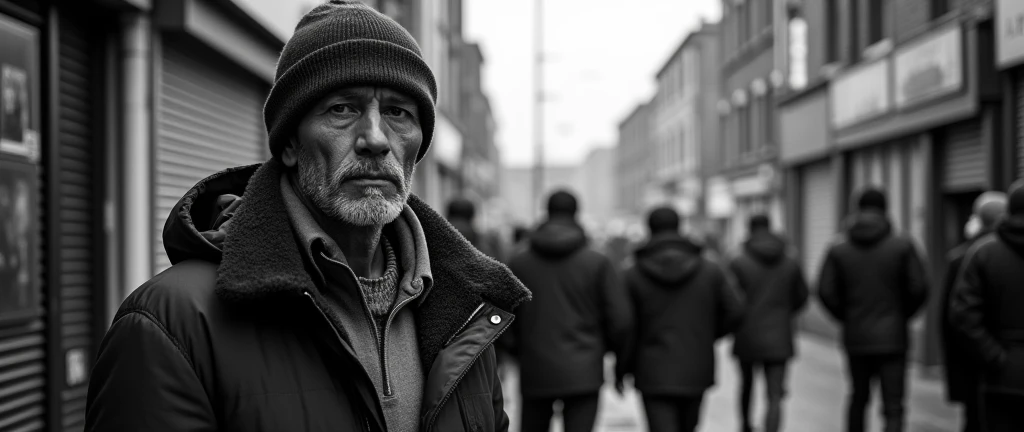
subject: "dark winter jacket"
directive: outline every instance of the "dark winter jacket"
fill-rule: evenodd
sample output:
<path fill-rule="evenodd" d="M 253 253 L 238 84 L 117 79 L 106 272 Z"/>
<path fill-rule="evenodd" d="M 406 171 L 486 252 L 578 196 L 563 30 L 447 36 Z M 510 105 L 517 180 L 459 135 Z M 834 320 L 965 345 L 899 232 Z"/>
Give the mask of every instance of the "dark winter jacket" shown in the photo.
<path fill-rule="evenodd" d="M 165 246 L 174 265 L 133 292 L 122 305 L 100 347 L 89 390 L 86 430 L 102 431 L 244 431 L 267 430 L 336 431 L 385 431 L 381 399 L 327 307 L 299 250 L 281 194 L 282 164 L 273 160 L 262 165 L 236 168 L 209 177 L 190 190 L 175 208 L 164 230 Z M 479 254 L 438 215 L 413 196 L 408 203 L 420 221 L 431 255 L 431 277 L 413 283 L 423 290 L 414 307 L 424 382 L 421 431 L 480 431 L 507 430 L 492 344 L 514 318 L 508 311 L 530 295 L 503 266 Z M 240 195 L 244 194 L 227 230 L 213 225 L 211 206 L 224 194 Z"/>
<path fill-rule="evenodd" d="M 948 400 L 955 402 L 965 402 L 977 397 L 979 361 L 973 350 L 973 343 L 954 326 L 950 317 L 950 308 L 954 288 L 967 252 L 977 239 L 983 237 L 989 233 L 981 233 L 973 239 L 969 240 L 953 249 L 947 255 L 947 266 L 943 281 L 940 310 L 941 333 L 943 352 L 945 380 Z"/>
<path fill-rule="evenodd" d="M 786 254 L 787 243 L 778 236 L 767 232 L 753 235 L 744 245 L 744 252 L 729 264 L 739 289 L 744 293 L 747 303 L 743 324 L 734 336 L 733 352 L 739 359 L 758 362 L 785 361 L 794 356 L 794 319 L 808 298 L 808 288 L 802 271 L 798 262 Z"/>
<path fill-rule="evenodd" d="M 571 219 L 554 219 L 543 223 L 531 236 L 529 249 L 512 258 L 509 265 L 512 271 L 533 293 L 533 300 L 518 309 L 514 328 L 515 354 L 519 359 L 522 394 L 528 397 L 556 397 L 598 392 L 604 381 L 604 357 L 607 352 L 622 353 L 630 333 L 631 321 L 628 299 L 613 265 L 605 256 L 587 247 L 587 238 L 582 228 Z"/>
<path fill-rule="evenodd" d="M 989 391 L 1024 395 L 1024 307 L 1024 217 L 1017 216 L 1003 223 L 995 233 L 979 239 L 970 249 L 965 257 L 961 273 L 956 284 L 950 308 L 951 320 L 971 341 L 984 366 L 983 387 Z"/>
<path fill-rule="evenodd" d="M 633 375 L 636 388 L 646 395 L 699 395 L 714 385 L 715 369 L 714 343 L 719 338 L 733 331 L 741 322 L 743 311 L 743 296 L 730 282 L 724 269 L 701 255 L 701 248 L 691 240 L 674 233 L 655 235 L 635 253 L 635 265 L 626 272 L 625 278 L 632 302 L 636 319 L 635 341 L 626 365 L 620 372 Z"/>
<path fill-rule="evenodd" d="M 929 289 L 924 267 L 911 239 L 891 234 L 891 225 L 883 215 L 874 213 L 859 213 L 852 218 L 845 237 L 828 249 L 820 275 L 818 288 L 821 301 L 830 314 L 842 324 L 845 349 L 852 354 L 893 354 L 906 352 L 909 348 L 908 322 L 919 310 L 926 300 Z"/>

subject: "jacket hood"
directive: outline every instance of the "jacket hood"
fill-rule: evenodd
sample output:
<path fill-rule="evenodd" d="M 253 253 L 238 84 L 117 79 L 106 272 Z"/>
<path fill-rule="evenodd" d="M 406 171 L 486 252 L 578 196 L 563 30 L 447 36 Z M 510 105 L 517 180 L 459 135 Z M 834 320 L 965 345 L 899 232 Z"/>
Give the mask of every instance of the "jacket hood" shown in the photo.
<path fill-rule="evenodd" d="M 1004 220 L 997 229 L 997 234 L 1000 239 L 1006 243 L 1021 256 L 1024 256 L 1024 215 L 1017 215 Z"/>
<path fill-rule="evenodd" d="M 238 305 L 263 305 L 272 308 L 281 306 L 280 299 L 303 297 L 305 293 L 318 293 L 317 288 L 305 266 L 282 195 L 280 181 L 285 169 L 277 159 L 271 159 L 266 163 L 227 170 L 204 179 L 187 193 L 175 207 L 164 229 L 164 241 L 173 263 L 189 259 L 202 259 L 219 264 L 215 286 L 216 295 L 226 302 Z M 508 268 L 478 251 L 442 217 L 416 196 L 411 195 L 406 203 L 421 225 L 423 237 L 432 254 L 430 268 L 433 279 L 429 296 L 421 297 L 421 302 L 416 309 L 418 338 L 424 370 L 428 371 L 437 355 L 449 339 L 460 331 L 466 319 L 485 301 L 505 311 L 510 311 L 532 296 Z M 222 218 L 217 206 L 225 192 L 237 193 L 244 188 L 242 198 L 230 217 Z M 216 234 L 223 231 L 222 239 Z"/>
<path fill-rule="evenodd" d="M 891 225 L 887 218 L 882 214 L 871 212 L 861 212 L 851 216 L 847 223 L 847 234 L 849 239 L 854 243 L 861 246 L 870 246 L 876 244 L 889 236 L 892 230 Z"/>
<path fill-rule="evenodd" d="M 787 242 L 775 233 L 765 232 L 752 235 L 744 244 L 744 250 L 753 258 L 759 262 L 771 265 L 780 262 L 786 253 Z"/>
<path fill-rule="evenodd" d="M 702 262 L 702 246 L 691 239 L 674 232 L 654 235 L 635 252 L 636 264 L 640 272 L 663 285 L 677 287 L 694 276 L 700 269 Z"/>
<path fill-rule="evenodd" d="M 559 258 L 567 256 L 586 246 L 587 242 L 586 234 L 582 227 L 574 220 L 567 218 L 552 218 L 542 224 L 531 234 L 530 241 L 531 249 L 540 255 L 551 258 Z"/>

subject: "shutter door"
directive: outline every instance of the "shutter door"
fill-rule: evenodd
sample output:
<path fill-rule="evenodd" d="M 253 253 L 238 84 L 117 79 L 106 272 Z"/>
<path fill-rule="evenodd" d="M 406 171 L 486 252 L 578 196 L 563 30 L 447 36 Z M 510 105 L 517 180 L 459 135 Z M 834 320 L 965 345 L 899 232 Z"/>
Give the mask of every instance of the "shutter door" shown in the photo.
<path fill-rule="evenodd" d="M 1016 99 L 1015 126 L 1015 133 L 1017 156 L 1017 179 L 1024 178 L 1024 70 L 1019 70 L 1014 81 L 1014 94 Z"/>
<path fill-rule="evenodd" d="M 261 111 L 267 92 L 266 86 L 232 65 L 209 61 L 172 44 L 163 44 L 158 120 L 155 175 L 156 184 L 154 208 L 155 252 L 154 271 L 159 272 L 169 267 L 170 263 L 163 248 L 162 229 L 171 210 L 184 193 L 200 180 L 225 168 L 262 162 L 270 155 Z"/>
<path fill-rule="evenodd" d="M 90 371 L 95 346 L 94 333 L 94 306 L 95 296 L 104 291 L 98 284 L 94 270 L 100 267 L 96 245 L 97 211 L 103 200 L 95 192 L 98 160 L 96 126 L 98 119 L 95 114 L 103 109 L 96 97 L 96 77 L 93 44 L 95 37 L 87 31 L 84 25 L 65 18 L 74 14 L 61 14 L 59 44 L 59 132 L 58 137 L 60 197 L 59 242 L 58 250 L 51 251 L 59 261 L 60 280 L 51 282 L 59 285 L 61 325 L 59 332 L 61 352 L 54 353 L 62 364 L 69 356 L 75 358 L 75 383 L 69 383 L 66 379 L 59 382 L 62 420 L 63 430 L 81 430 L 84 426 L 88 378 L 76 373 Z M 61 377 L 68 378 L 67 373 L 60 373 Z"/>
<path fill-rule="evenodd" d="M 971 121 L 949 127 L 944 131 L 942 165 L 943 188 L 947 191 L 952 192 L 985 188 L 987 184 L 987 165 L 986 160 L 988 153 L 982 145 L 980 125 L 976 122 Z"/>
<path fill-rule="evenodd" d="M 835 189 L 833 181 L 830 161 L 824 161 L 803 168 L 801 194 L 802 246 L 801 250 L 804 269 L 810 284 L 815 285 L 826 247 L 837 232 L 835 197 Z"/>

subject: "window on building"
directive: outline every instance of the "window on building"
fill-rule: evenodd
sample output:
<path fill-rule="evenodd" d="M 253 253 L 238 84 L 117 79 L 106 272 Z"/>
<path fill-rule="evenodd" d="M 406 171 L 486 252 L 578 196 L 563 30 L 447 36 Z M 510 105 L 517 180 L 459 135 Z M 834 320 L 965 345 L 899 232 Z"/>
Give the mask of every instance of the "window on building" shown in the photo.
<path fill-rule="evenodd" d="M 831 63 L 840 61 L 841 57 L 840 32 L 839 7 L 838 0 L 826 0 L 825 33 L 826 31 L 826 63 Z"/>
<path fill-rule="evenodd" d="M 932 0 L 931 3 L 932 8 L 932 12 L 931 16 L 933 20 L 943 16 L 949 12 L 950 10 L 949 0 Z"/>
<path fill-rule="evenodd" d="M 764 146 L 773 146 L 775 143 L 775 122 L 774 115 L 775 109 L 772 89 L 770 85 L 767 88 L 766 93 L 763 99 L 764 101 L 764 118 L 763 122 L 764 126 Z"/>
<path fill-rule="evenodd" d="M 765 1 L 763 3 L 762 10 L 764 19 L 763 24 L 764 28 L 771 28 L 774 23 L 774 11 L 773 2 Z"/>
<path fill-rule="evenodd" d="M 788 82 L 790 87 L 794 89 L 802 89 L 808 85 L 808 65 L 807 58 L 808 52 L 807 29 L 807 22 L 797 11 L 793 11 L 788 23 L 788 67 L 789 71 Z"/>
<path fill-rule="evenodd" d="M 869 46 L 882 40 L 885 38 L 885 0 L 867 0 L 867 17 L 868 44 Z"/>
<path fill-rule="evenodd" d="M 737 131 L 738 135 L 739 148 L 738 156 L 746 155 L 749 152 L 751 135 L 749 131 L 750 127 L 749 106 L 742 106 L 737 109 L 738 125 Z"/>
<path fill-rule="evenodd" d="M 750 26 L 747 18 L 748 6 L 745 2 L 744 4 L 737 5 L 737 18 L 738 36 L 737 45 L 742 46 L 749 38 L 749 32 Z"/>

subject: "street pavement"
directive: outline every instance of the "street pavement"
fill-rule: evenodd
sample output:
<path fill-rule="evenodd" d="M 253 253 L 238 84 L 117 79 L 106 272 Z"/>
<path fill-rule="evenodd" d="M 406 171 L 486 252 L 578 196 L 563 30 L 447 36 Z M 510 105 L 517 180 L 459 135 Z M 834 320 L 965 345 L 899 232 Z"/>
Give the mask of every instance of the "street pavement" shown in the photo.
<path fill-rule="evenodd" d="M 843 432 L 847 390 L 844 360 L 836 345 L 813 336 L 801 336 L 798 340 L 799 356 L 790 367 L 788 379 L 789 391 L 786 401 L 782 430 L 788 432 Z M 925 378 L 925 372 L 913 365 L 908 374 L 908 432 L 953 432 L 959 430 L 960 420 L 959 409 L 945 403 L 942 382 L 934 378 Z M 729 342 L 723 342 L 718 345 L 717 386 L 711 390 L 704 402 L 700 432 L 738 432 L 736 403 L 739 384 L 738 371 L 729 352 Z M 602 391 L 597 432 L 646 432 L 640 396 L 630 388 L 624 396 L 619 396 L 609 384 Z M 518 432 L 519 401 L 517 373 L 513 367 L 508 371 L 503 382 L 506 398 L 506 409 L 512 420 L 511 432 Z M 881 431 L 879 396 L 876 385 L 875 397 L 868 414 L 871 432 Z M 552 423 L 551 432 L 563 432 L 557 414 Z M 761 406 L 755 403 L 755 419 L 763 419 Z M 763 397 L 763 385 L 755 388 L 758 403 Z"/>

